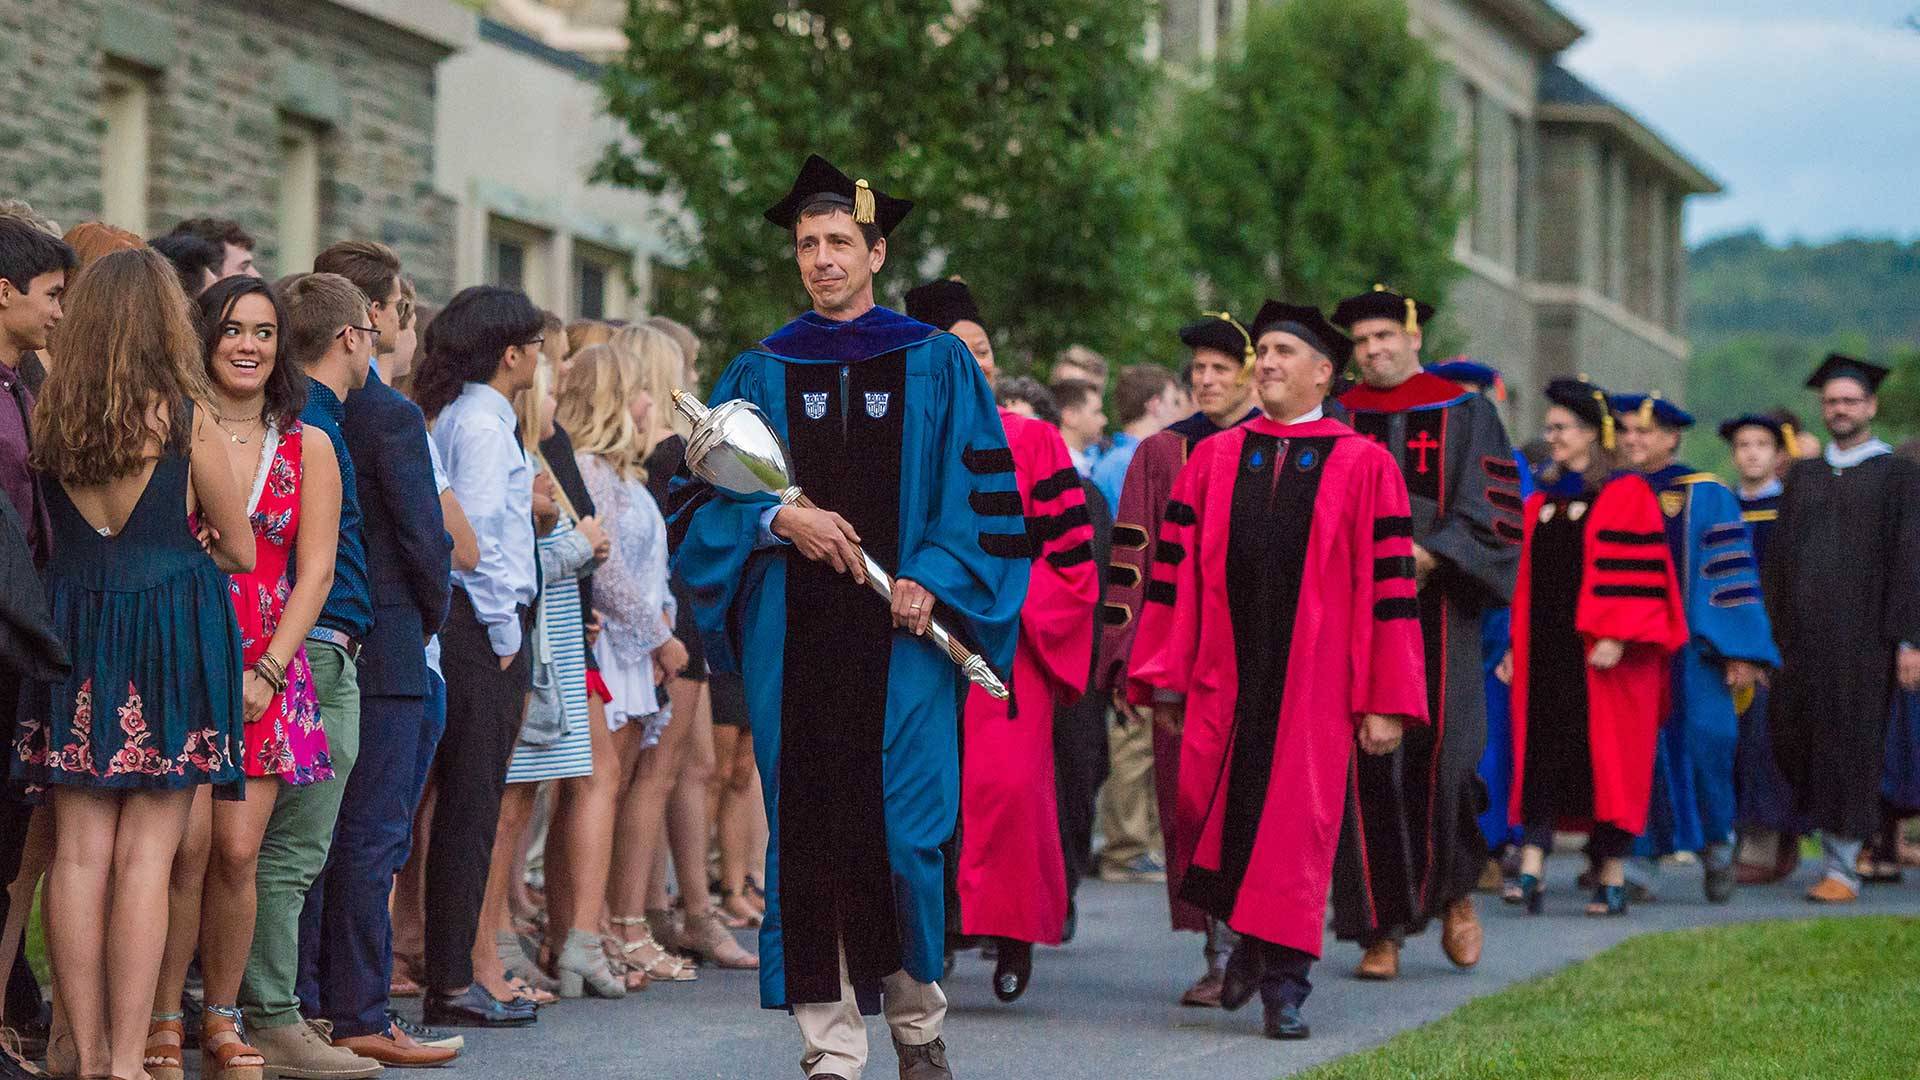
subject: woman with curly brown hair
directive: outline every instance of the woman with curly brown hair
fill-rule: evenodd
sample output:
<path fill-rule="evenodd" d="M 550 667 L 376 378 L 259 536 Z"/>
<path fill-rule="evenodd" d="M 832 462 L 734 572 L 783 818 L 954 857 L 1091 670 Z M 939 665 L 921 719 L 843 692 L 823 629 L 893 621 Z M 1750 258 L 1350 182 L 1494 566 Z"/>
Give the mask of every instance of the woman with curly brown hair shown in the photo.
<path fill-rule="evenodd" d="M 48 879 L 49 947 L 82 1076 L 142 1077 L 144 1044 L 166 928 L 168 876 L 197 786 L 212 783 L 223 799 L 243 795 L 241 638 L 228 597 L 228 575 L 253 569 L 254 536 L 210 409 L 197 406 L 211 396 L 186 301 L 172 267 L 156 253 L 142 250 L 107 253 L 75 278 L 52 344 L 59 357 L 35 407 L 35 465 L 43 474 L 54 541 L 45 576 L 58 628 L 75 662 L 71 675 L 25 694 L 13 768 L 15 778 L 50 791 L 57 847 Z M 211 540 L 203 550 L 188 519 L 196 513 Z"/>

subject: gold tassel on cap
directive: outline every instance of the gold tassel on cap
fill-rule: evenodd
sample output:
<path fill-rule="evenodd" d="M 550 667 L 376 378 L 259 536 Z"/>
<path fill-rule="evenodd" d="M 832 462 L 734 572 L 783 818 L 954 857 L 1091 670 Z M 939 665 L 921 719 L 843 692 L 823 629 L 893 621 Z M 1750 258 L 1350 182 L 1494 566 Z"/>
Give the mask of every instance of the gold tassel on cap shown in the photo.
<path fill-rule="evenodd" d="M 861 225 L 874 224 L 876 217 L 876 207 L 873 193 L 867 179 L 861 178 L 855 182 L 853 217 L 856 223 Z"/>
<path fill-rule="evenodd" d="M 1417 303 L 1411 298 L 1405 298 L 1405 311 L 1404 328 L 1409 333 L 1416 333 L 1420 330 L 1417 312 Z"/>
<path fill-rule="evenodd" d="M 1601 412 L 1601 443 L 1604 450 L 1611 452 L 1616 449 L 1615 425 L 1611 410 L 1605 395 L 1601 390 L 1592 390 L 1592 396 L 1600 406 Z"/>
<path fill-rule="evenodd" d="M 1202 313 L 1212 317 L 1217 318 L 1227 323 L 1240 333 L 1245 343 L 1244 348 L 1242 379 L 1250 375 L 1256 359 L 1256 350 L 1250 334 L 1228 311 Z"/>
<path fill-rule="evenodd" d="M 1642 402 L 1637 411 L 1641 423 L 1650 424 L 1654 422 L 1656 394 L 1649 394 Z"/>
<path fill-rule="evenodd" d="M 1780 426 L 1780 434 L 1785 450 L 1789 458 L 1795 458 L 1799 456 L 1797 440 L 1797 433 L 1793 425 L 1789 423 L 1782 422 Z"/>

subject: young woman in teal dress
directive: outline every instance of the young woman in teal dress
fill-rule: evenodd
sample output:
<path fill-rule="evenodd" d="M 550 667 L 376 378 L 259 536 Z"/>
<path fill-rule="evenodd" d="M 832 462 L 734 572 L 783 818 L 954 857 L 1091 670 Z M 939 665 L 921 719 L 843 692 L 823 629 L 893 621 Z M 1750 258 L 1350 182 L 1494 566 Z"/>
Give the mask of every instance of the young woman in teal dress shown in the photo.
<path fill-rule="evenodd" d="M 75 662 L 70 675 L 25 694 L 12 767 L 15 779 L 49 794 L 54 821 L 56 853 L 47 877 L 48 946 L 81 1077 L 141 1077 L 150 1008 L 167 926 L 169 872 L 197 786 L 212 783 L 222 798 L 243 795 L 241 639 L 228 593 L 228 574 L 250 571 L 256 556 L 243 493 L 228 464 L 220 432 L 207 408 L 208 387 L 188 304 L 171 266 L 155 252 L 143 249 L 112 253 L 89 265 L 69 287 L 51 349 L 59 358 L 35 406 L 33 463 L 42 475 L 54 545 L 44 577 L 57 628 Z M 208 538 L 204 548 L 187 521 L 196 512 Z"/>

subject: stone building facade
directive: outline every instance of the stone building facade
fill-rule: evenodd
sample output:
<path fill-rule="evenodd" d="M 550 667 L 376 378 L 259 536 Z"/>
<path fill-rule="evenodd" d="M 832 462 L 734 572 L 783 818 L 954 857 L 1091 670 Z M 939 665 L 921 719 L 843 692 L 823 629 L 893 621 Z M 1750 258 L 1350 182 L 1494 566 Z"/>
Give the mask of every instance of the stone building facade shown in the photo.
<path fill-rule="evenodd" d="M 89 219 L 106 219 L 151 237 L 183 218 L 211 214 L 235 219 L 259 238 L 261 270 L 272 275 L 306 267 L 317 248 L 341 237 L 373 237 L 393 246 L 428 296 L 445 296 L 455 283 L 453 203 L 434 186 L 435 67 L 473 35 L 473 15 L 444 0 L 0 0 L 0 197 L 24 198 L 65 227 Z"/>
<path fill-rule="evenodd" d="M 1411 27 L 1452 70 L 1445 92 L 1458 124 L 1469 210 L 1454 244 L 1454 256 L 1465 271 L 1441 307 L 1450 338 L 1464 338 L 1470 352 L 1504 371 L 1515 430 L 1531 430 L 1543 409 L 1537 390 L 1552 378 L 1584 373 L 1603 384 L 1683 397 L 1686 358 L 1684 200 L 1720 190 L 1716 181 L 1629 113 L 1561 67 L 1555 58 L 1583 35 L 1579 26 L 1545 0 L 1408 0 Z M 1158 23 L 1149 30 L 1149 47 L 1167 63 L 1198 72 L 1245 26 L 1249 5 L 1273 0 L 1163 0 Z"/>

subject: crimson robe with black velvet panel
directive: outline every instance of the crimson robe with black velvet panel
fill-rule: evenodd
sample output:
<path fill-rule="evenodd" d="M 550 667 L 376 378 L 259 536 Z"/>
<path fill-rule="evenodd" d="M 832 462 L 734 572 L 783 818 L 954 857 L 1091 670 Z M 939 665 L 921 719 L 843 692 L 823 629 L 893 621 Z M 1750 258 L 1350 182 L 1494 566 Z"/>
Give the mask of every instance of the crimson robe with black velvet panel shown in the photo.
<path fill-rule="evenodd" d="M 1219 428 L 1203 413 L 1198 412 L 1143 440 L 1131 460 L 1116 510 L 1101 618 L 1102 627 L 1095 673 L 1095 686 L 1104 692 L 1125 692 L 1129 664 L 1153 558 L 1152 548 L 1175 484 L 1191 453 L 1202 441 L 1229 429 Z M 1172 930 L 1206 931 L 1206 913 L 1178 898 L 1192 843 L 1177 832 L 1176 810 L 1179 775 L 1179 733 L 1156 725 L 1152 733 L 1155 788 L 1163 841 Z M 1244 423 L 1260 413 L 1253 408 L 1235 423 Z"/>
<path fill-rule="evenodd" d="M 1018 499 L 983 493 L 975 508 L 984 514 L 1023 514 L 1034 555 L 1018 629 L 1009 700 L 997 701 L 977 686 L 970 688 L 963 716 L 960 849 L 957 878 L 962 933 L 1059 945 L 1067 912 L 1066 873 L 1059 827 L 1054 763 L 1053 718 L 1055 709 L 1075 702 L 1085 691 L 1090 666 L 1100 569 L 1093 562 L 1091 521 L 1077 471 L 1056 428 L 1000 410 L 1013 458 Z"/>
<path fill-rule="evenodd" d="M 1129 698 L 1143 706 L 1164 695 L 1184 699 L 1176 830 L 1194 844 L 1181 897 L 1242 934 L 1320 955 L 1330 881 L 1359 719 L 1369 713 L 1403 716 L 1411 728 L 1427 720 L 1427 693 L 1413 572 L 1406 487 L 1390 455 L 1336 420 L 1284 425 L 1260 417 L 1201 445 L 1183 472 L 1166 509 L 1129 676 Z"/>
<path fill-rule="evenodd" d="M 1354 429 L 1394 455 L 1409 490 L 1414 542 L 1438 561 L 1418 595 L 1432 724 L 1410 732 L 1394 755 L 1358 757 L 1349 786 L 1348 822 L 1335 872 L 1334 925 L 1339 938 L 1367 942 L 1389 931 L 1416 932 L 1456 900 L 1472 893 L 1487 859 L 1477 820 L 1487 797 L 1478 769 L 1488 737 L 1480 619 L 1484 611 L 1507 606 L 1511 598 L 1520 534 L 1518 469 L 1494 403 L 1424 370 L 1388 391 L 1361 384 L 1340 397 Z"/>
<path fill-rule="evenodd" d="M 1525 823 L 1528 785 L 1547 783 L 1562 786 L 1554 801 L 1570 829 L 1597 820 L 1636 836 L 1645 829 L 1652 783 L 1656 741 L 1671 693 L 1668 658 L 1688 642 L 1688 627 L 1660 507 L 1649 484 L 1638 475 L 1618 474 L 1596 492 L 1568 495 L 1537 491 L 1525 504 L 1523 543 L 1513 605 L 1513 704 L 1514 776 L 1509 819 L 1516 825 Z M 1595 669 L 1585 658 L 1600 640 L 1623 642 L 1623 657 L 1612 669 Z"/>

